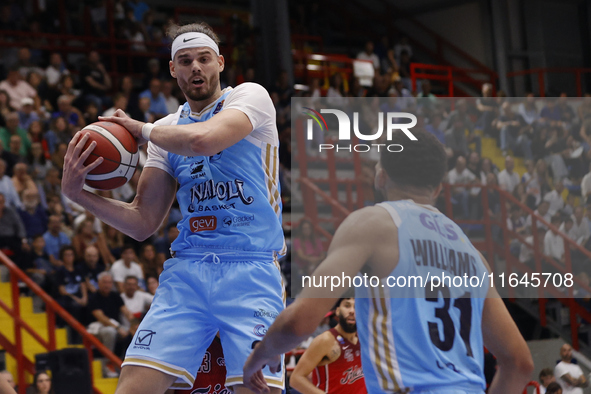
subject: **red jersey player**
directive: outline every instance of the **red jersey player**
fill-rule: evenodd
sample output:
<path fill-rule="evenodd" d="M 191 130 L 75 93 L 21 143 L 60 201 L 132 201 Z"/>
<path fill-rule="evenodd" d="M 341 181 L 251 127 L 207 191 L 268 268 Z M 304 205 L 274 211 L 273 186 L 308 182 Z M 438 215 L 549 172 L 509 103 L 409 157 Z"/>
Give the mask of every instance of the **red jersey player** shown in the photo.
<path fill-rule="evenodd" d="M 367 393 L 361 362 L 361 353 L 359 341 L 356 333 L 355 308 L 355 300 L 351 298 L 343 298 L 338 301 L 335 313 L 338 319 L 338 323 L 336 327 L 325 332 L 314 339 L 299 361 L 291 376 L 290 383 L 291 387 L 303 393 L 358 394 Z M 312 372 L 313 383 L 307 378 Z"/>
<path fill-rule="evenodd" d="M 203 361 L 198 371 L 197 376 L 192 389 L 186 390 L 176 390 L 176 394 L 231 394 L 232 392 L 224 385 L 226 378 L 226 372 L 225 361 L 220 339 L 217 335 L 214 339 L 204 355 Z"/>

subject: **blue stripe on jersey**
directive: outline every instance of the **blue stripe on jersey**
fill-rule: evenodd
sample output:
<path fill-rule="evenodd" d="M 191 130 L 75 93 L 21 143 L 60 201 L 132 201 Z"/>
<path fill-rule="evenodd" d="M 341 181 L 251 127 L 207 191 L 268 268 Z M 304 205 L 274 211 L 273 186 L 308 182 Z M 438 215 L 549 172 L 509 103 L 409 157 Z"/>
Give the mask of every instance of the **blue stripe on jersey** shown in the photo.
<path fill-rule="evenodd" d="M 419 275 L 423 280 L 443 273 L 452 277 L 467 275 L 485 278 L 482 288 L 456 287 L 437 288 L 432 292 L 426 287 L 414 286 L 390 288 L 382 281 L 385 286 L 373 289 L 357 289 L 356 311 L 358 335 L 362 344 L 364 372 L 369 393 L 377 393 L 395 391 L 406 387 L 418 390 L 451 388 L 471 392 L 481 392 L 486 388 L 483 373 L 484 355 L 481 328 L 482 312 L 489 285 L 487 271 L 477 251 L 463 232 L 455 223 L 434 208 L 418 205 L 411 201 L 398 201 L 379 204 L 389 211 L 398 228 L 399 261 L 391 276 L 408 278 Z"/>
<path fill-rule="evenodd" d="M 194 250 L 270 252 L 279 253 L 283 250 L 284 240 L 281 222 L 281 203 L 278 176 L 278 149 L 267 143 L 249 137 L 212 156 L 182 156 L 168 152 L 168 158 L 179 185 L 177 198 L 183 217 L 177 226 L 180 233 L 171 246 L 174 251 Z M 210 110 L 195 120 L 191 114 L 188 102 L 184 106 L 177 124 L 188 124 L 207 120 L 223 109 L 224 102 L 231 90 L 230 88 L 212 105 Z"/>

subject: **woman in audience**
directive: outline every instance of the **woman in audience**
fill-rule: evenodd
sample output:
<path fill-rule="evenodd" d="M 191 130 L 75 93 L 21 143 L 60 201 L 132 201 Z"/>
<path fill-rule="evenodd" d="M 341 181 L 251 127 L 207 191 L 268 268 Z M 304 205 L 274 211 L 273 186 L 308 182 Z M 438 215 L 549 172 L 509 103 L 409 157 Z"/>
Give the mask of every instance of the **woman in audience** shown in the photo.
<path fill-rule="evenodd" d="M 29 166 L 29 171 L 32 178 L 35 182 L 43 181 L 46 177 L 48 170 L 53 167 L 50 161 L 46 158 L 44 150 L 41 142 L 32 142 L 31 149 L 27 158 L 27 162 Z"/>
<path fill-rule="evenodd" d="M 27 390 L 26 394 L 53 394 L 54 392 L 52 386 L 52 382 L 50 377 L 45 371 L 41 371 L 36 373 L 34 377 L 33 383 Z"/>
<path fill-rule="evenodd" d="M 297 234 L 292 241 L 292 252 L 294 267 L 303 275 L 308 275 L 313 272 L 317 265 L 323 260 L 326 255 L 324 247 L 320 239 L 316 235 L 311 222 L 309 219 L 302 219 L 298 228 Z"/>
<path fill-rule="evenodd" d="M 115 261 L 109 250 L 103 237 L 99 236 L 99 234 L 94 231 L 94 219 L 85 219 L 78 227 L 72 241 L 72 245 L 78 256 L 83 256 L 86 248 L 91 245 L 95 246 L 99 250 L 102 260 L 108 268 Z"/>
<path fill-rule="evenodd" d="M 159 261 L 156 255 L 156 251 L 153 245 L 148 243 L 143 245 L 140 250 L 139 263 L 142 268 L 145 277 L 151 276 L 155 277 L 159 276 L 163 269 L 162 265 Z"/>
<path fill-rule="evenodd" d="M 121 250 L 124 244 L 124 235 L 120 231 L 109 225 L 103 222 L 103 233 L 105 236 L 105 240 L 107 248 L 114 259 L 119 259 L 121 255 Z"/>

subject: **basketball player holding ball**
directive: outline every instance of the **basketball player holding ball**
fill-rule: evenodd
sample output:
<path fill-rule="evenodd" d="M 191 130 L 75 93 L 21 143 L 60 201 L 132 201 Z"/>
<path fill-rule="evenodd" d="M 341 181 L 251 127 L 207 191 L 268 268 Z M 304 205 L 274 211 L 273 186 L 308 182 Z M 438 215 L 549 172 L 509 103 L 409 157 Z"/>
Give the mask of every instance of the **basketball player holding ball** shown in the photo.
<path fill-rule="evenodd" d="M 90 211 L 103 221 L 138 240 L 144 240 L 153 234 L 167 215 L 174 199 L 177 182 L 179 186 L 176 196 L 183 215 L 178 225 L 180 233 L 172 245 L 173 257 L 165 262 L 158 289 L 149 312 L 143 320 L 126 353 L 116 394 L 143 393 L 163 393 L 169 388 L 191 388 L 204 353 L 218 331 L 226 360 L 226 385 L 239 394 L 252 392 L 242 385 L 242 367 L 254 343 L 260 340 L 277 315 L 284 309 L 284 291 L 277 259 L 285 250 L 281 219 L 281 204 L 278 177 L 278 138 L 274 107 L 268 92 L 260 85 L 248 83 L 221 91 L 219 77 L 224 68 L 224 58 L 219 53 L 217 36 L 206 23 L 171 27 L 168 33 L 173 41 L 169 68 L 188 101 L 175 112 L 152 125 L 135 121 L 119 110 L 112 116 L 100 120 L 120 124 L 135 136 L 140 144 L 148 141 L 148 158 L 139 181 L 137 195 L 130 204 L 100 197 L 83 190 L 85 175 L 102 162 L 100 158 L 85 166 L 85 162 L 95 145 L 83 150 L 88 137 L 83 131 L 77 133 L 69 145 L 65 160 L 62 184 L 64 194 Z M 272 372 L 267 368 L 264 373 L 273 393 L 279 393 L 284 387 L 283 372 Z M 255 315 L 259 309 L 268 313 Z"/>
<path fill-rule="evenodd" d="M 523 391 L 533 369 L 533 362 L 527 345 L 494 287 L 488 281 L 489 268 L 485 260 L 470 242 L 459 226 L 432 206 L 441 191 L 447 160 L 443 145 L 431 134 L 422 129 L 412 129 L 417 141 L 410 142 L 400 129 L 392 133 L 391 143 L 404 145 L 404 150 L 394 153 L 383 149 L 376 168 L 375 187 L 381 191 L 388 201 L 353 212 L 339 227 L 332 240 L 326 258 L 312 275 L 354 277 L 361 272 L 381 279 L 376 285 L 356 288 L 355 315 L 362 356 L 362 366 L 368 393 L 392 393 L 483 394 L 486 387 L 483 371 L 485 346 L 496 356 L 498 369 L 489 389 L 488 394 L 517 394 Z M 280 361 L 279 354 L 293 348 L 312 333 L 325 314 L 347 288 L 341 287 L 330 293 L 330 289 L 305 287 L 298 299 L 280 315 L 251 355 L 244 368 L 244 382 L 258 393 L 268 390 L 263 365 L 278 369 Z M 447 284 L 431 287 L 427 278 L 441 277 L 444 271 L 448 277 L 464 276 L 454 271 L 459 258 L 469 263 L 470 276 L 484 277 L 481 286 Z M 441 251 L 451 258 L 439 258 L 436 265 L 429 261 L 428 252 L 418 252 L 421 247 Z M 392 286 L 392 279 L 423 278 L 412 285 Z"/>

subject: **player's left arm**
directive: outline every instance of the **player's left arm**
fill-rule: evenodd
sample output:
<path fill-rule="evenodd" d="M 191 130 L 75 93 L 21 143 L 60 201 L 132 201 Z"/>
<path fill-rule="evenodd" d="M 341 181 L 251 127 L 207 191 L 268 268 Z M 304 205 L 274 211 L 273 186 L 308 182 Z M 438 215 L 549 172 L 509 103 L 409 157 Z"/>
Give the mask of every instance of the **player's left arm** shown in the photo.
<path fill-rule="evenodd" d="M 349 288 L 342 285 L 333 289 L 325 288 L 305 287 L 298 299 L 281 313 L 269 329 L 261 343 L 253 350 L 243 369 L 243 380 L 245 385 L 256 392 L 262 392 L 268 388 L 262 374 L 262 368 L 268 364 L 274 373 L 278 368 L 279 355 L 292 349 L 311 335 L 326 313 Z M 378 207 L 368 207 L 355 212 L 348 216 L 338 229 L 332 241 L 326 258 L 314 272 L 311 276 L 322 277 L 341 276 L 355 277 L 371 259 L 377 244 L 384 241 L 385 231 L 381 220 L 384 216 L 383 209 Z"/>

